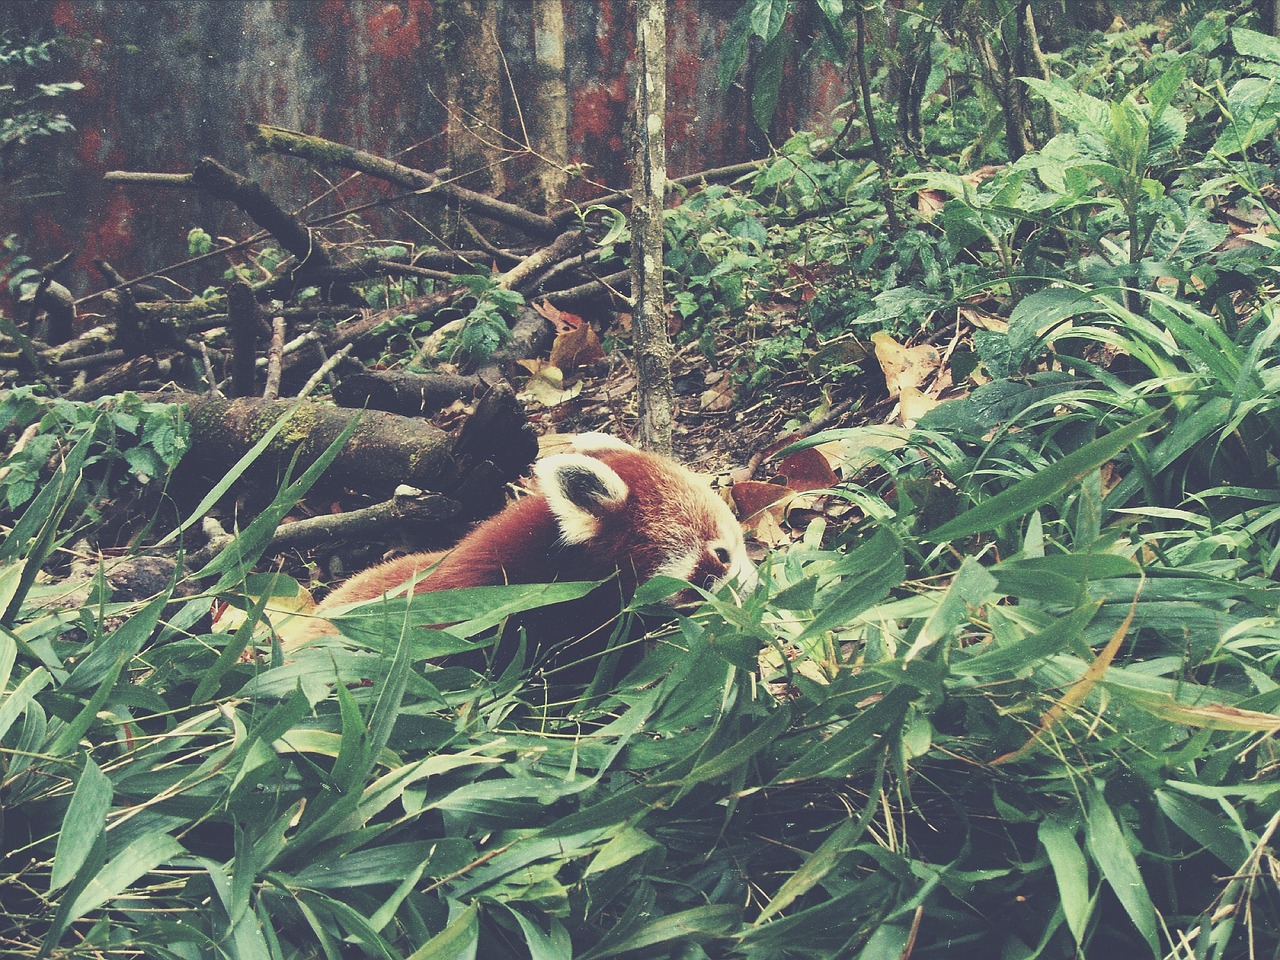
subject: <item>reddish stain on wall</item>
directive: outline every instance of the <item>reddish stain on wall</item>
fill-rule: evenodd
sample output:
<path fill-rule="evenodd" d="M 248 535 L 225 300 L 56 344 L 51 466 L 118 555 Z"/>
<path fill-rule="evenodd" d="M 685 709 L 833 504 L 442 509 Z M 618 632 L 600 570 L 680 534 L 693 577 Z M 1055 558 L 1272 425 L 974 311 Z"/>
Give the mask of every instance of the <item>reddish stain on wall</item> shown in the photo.
<path fill-rule="evenodd" d="M 346 45 L 345 41 L 354 27 L 354 19 L 350 8 L 345 0 L 322 0 L 316 19 L 325 29 L 326 34 L 316 46 L 315 55 L 317 62 L 326 68 L 336 66 L 341 60 Z"/>
<path fill-rule="evenodd" d="M 373 55 L 390 61 L 413 62 L 419 54 L 421 43 L 421 24 L 433 22 L 434 10 L 431 0 L 407 0 L 404 9 L 393 3 L 388 3 L 369 19 L 369 48 Z"/>

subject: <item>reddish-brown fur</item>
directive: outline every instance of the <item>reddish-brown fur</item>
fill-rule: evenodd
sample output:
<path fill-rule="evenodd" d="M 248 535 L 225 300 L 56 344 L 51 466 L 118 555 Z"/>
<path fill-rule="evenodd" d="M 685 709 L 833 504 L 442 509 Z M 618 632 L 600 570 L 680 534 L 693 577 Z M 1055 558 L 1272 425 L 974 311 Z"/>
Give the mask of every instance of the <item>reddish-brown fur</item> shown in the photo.
<path fill-rule="evenodd" d="M 661 572 L 711 589 L 732 578 L 749 588 L 756 578 L 746 554 L 741 531 L 728 508 L 700 480 L 669 459 L 633 449 L 619 441 L 598 435 L 583 435 L 574 453 L 552 456 L 538 463 L 535 493 L 513 502 L 503 512 L 479 525 L 449 552 L 412 554 L 366 570 L 332 593 L 316 610 L 317 614 L 354 602 L 373 599 L 419 576 L 415 592 L 485 585 L 603 579 L 616 575 L 617 581 L 600 589 L 614 614 L 642 582 Z M 559 620 L 566 638 L 601 625 L 599 595 L 593 605 L 578 605 L 578 611 L 590 610 L 587 624 L 567 610 Z M 332 629 L 317 619 L 315 633 Z"/>

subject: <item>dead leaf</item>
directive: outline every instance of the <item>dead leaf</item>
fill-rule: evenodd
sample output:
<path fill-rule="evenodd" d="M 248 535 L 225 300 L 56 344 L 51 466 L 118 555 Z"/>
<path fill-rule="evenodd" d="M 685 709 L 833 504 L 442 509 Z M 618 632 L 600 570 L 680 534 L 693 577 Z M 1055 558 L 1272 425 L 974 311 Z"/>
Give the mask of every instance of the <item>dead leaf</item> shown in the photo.
<path fill-rule="evenodd" d="M 899 399 L 899 406 L 900 420 L 904 426 L 912 426 L 922 418 L 925 414 L 939 405 L 939 401 L 923 393 L 914 387 L 907 387 L 902 390 Z"/>
<path fill-rule="evenodd" d="M 922 221 L 929 222 L 936 216 L 948 199 L 947 195 L 942 191 L 932 188 L 919 190 L 916 197 L 917 213 Z"/>
<path fill-rule="evenodd" d="M 533 308 L 551 323 L 558 333 L 564 333 L 572 331 L 584 325 L 583 317 L 556 308 L 548 299 L 532 303 Z"/>
<path fill-rule="evenodd" d="M 735 483 L 729 488 L 738 516 L 749 521 L 754 515 L 779 502 L 794 495 L 795 491 L 784 485 L 749 480 Z"/>
<path fill-rule="evenodd" d="M 550 364 L 569 374 L 579 367 L 602 361 L 605 356 L 599 339 L 594 329 L 579 318 L 578 326 L 557 334 L 553 343 L 550 354 Z"/>
<path fill-rule="evenodd" d="M 725 376 L 700 395 L 700 409 L 706 411 L 719 412 L 727 410 L 732 407 L 735 397 L 732 381 L 729 377 Z"/>
<path fill-rule="evenodd" d="M 546 363 L 526 383 L 518 398 L 525 402 L 534 401 L 546 407 L 557 406 L 578 395 L 584 389 L 581 380 L 566 388 L 564 384 L 564 373 L 558 368 Z M 527 365 L 530 361 L 522 361 L 522 365 Z"/>
<path fill-rule="evenodd" d="M 834 486 L 839 480 L 825 456 L 815 446 L 791 453 L 780 462 L 778 470 L 786 479 L 788 488 L 800 492 L 818 489 L 824 489 Z"/>
<path fill-rule="evenodd" d="M 930 344 L 923 344 L 913 347 L 906 347 L 887 333 L 881 331 L 871 335 L 877 359 L 884 373 L 887 387 L 891 396 L 899 396 L 905 388 L 917 388 L 937 370 L 940 360 L 939 351 Z"/>
<path fill-rule="evenodd" d="M 968 323 L 975 328 L 993 332 L 1007 332 L 1008 326 L 1007 320 L 973 306 L 960 306 L 957 311 L 960 319 Z"/>

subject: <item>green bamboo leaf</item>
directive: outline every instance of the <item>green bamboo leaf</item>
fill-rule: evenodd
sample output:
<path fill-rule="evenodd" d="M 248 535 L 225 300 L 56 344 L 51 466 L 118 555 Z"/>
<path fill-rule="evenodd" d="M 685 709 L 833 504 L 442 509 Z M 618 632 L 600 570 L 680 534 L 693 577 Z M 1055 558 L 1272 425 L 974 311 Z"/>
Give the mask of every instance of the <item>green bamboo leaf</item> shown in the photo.
<path fill-rule="evenodd" d="M 655 955 L 663 945 L 675 943 L 702 943 L 717 940 L 730 934 L 741 923 L 741 910 L 736 904 L 710 904 L 659 917 L 646 924 L 619 943 L 611 943 L 607 955 L 611 957 L 630 951 L 651 951 L 648 955 Z M 586 960 L 602 955 L 588 951 L 581 959 Z"/>
<path fill-rule="evenodd" d="M 1075 640 L 1083 640 L 1083 632 L 1102 605 L 1102 601 L 1085 601 L 1067 616 L 1054 619 L 1044 630 L 1011 644 L 968 648 L 964 651 L 977 650 L 975 655 L 963 658 L 957 657 L 951 668 L 956 675 L 973 677 L 1020 671 L 1039 661 L 1062 651 Z"/>
<path fill-rule="evenodd" d="M 562 922 L 553 916 L 550 920 L 549 932 L 544 933 L 536 923 L 525 916 L 509 904 L 502 904 L 519 926 L 524 936 L 529 952 L 530 960 L 572 960 L 573 955 L 572 944 L 569 934 Z"/>
<path fill-rule="evenodd" d="M 59 833 L 50 878 L 50 892 L 59 889 L 73 880 L 84 865 L 92 848 L 105 829 L 106 816 L 110 809 L 113 792 L 110 782 L 90 757 L 86 754 L 85 761 Z"/>
<path fill-rule="evenodd" d="M 204 703 L 212 697 L 225 674 L 239 662 L 243 652 L 253 639 L 255 629 L 262 619 L 265 608 L 272 598 L 269 592 L 265 592 L 255 599 L 244 620 L 227 641 L 220 653 L 218 658 L 207 670 L 203 672 L 191 697 L 193 703 Z"/>
<path fill-rule="evenodd" d="M 101 682 L 98 688 L 73 719 L 62 728 L 48 749 L 50 756 L 61 756 L 71 752 L 96 718 L 99 711 L 106 702 L 127 662 L 126 651 L 122 651 L 120 655 Z"/>
<path fill-rule="evenodd" d="M 879 528 L 871 540 L 842 557 L 841 572 L 847 571 L 838 588 L 823 596 L 823 607 L 801 633 L 790 642 L 798 647 L 828 631 L 849 623 L 858 615 L 884 597 L 891 588 L 900 584 L 906 575 L 901 545 L 893 533 L 886 528 Z"/>
<path fill-rule="evenodd" d="M 662 846 L 645 832 L 632 826 L 623 826 L 621 830 L 605 844 L 593 858 L 584 875 L 589 877 L 606 871 L 646 855 Z"/>
<path fill-rule="evenodd" d="M 859 818 L 847 820 L 829 834 L 819 847 L 791 874 L 752 924 L 757 927 L 784 909 L 819 883 L 843 862 L 848 853 L 855 849 L 871 815 L 878 807 L 879 791 L 873 791 Z"/>
<path fill-rule="evenodd" d="M 172 581 L 163 594 L 150 602 L 104 639 L 77 665 L 59 688 L 63 693 L 75 693 L 100 684 L 110 674 L 118 675 L 122 665 L 127 664 L 138 654 L 158 623 L 173 586 Z"/>
<path fill-rule="evenodd" d="M 926 535 L 925 539 L 938 544 L 983 532 L 1031 512 L 1082 480 L 1086 474 L 1112 459 L 1146 433 L 1163 413 L 1150 414 L 1089 443 L 1035 474 L 1018 482 L 1011 487 L 980 503 Z"/>
<path fill-rule="evenodd" d="M 161 546 L 175 539 L 191 526 L 205 518 L 216 503 L 223 498 L 234 484 L 266 450 L 289 421 L 289 415 L 282 416 L 266 430 L 261 438 L 247 451 L 240 458 L 209 491 L 183 522 L 167 534 L 156 545 Z"/>
<path fill-rule="evenodd" d="M 698 763 L 683 779 L 684 783 L 677 799 L 703 784 L 716 781 L 741 767 L 751 759 L 769 748 L 787 728 L 790 722 L 790 711 L 777 706 L 768 718 L 752 731 L 729 747 L 706 759 L 700 758 Z"/>
<path fill-rule="evenodd" d="M 477 854 L 473 844 L 460 836 L 384 845 L 314 860 L 292 877 L 296 883 L 313 889 L 330 889 L 391 884 L 415 869 L 422 875 L 435 878 L 447 876 L 461 870 L 474 860 Z"/>
<path fill-rule="evenodd" d="M 883 736 L 891 727 L 900 726 L 917 694 L 910 686 L 900 683 L 870 706 L 861 710 L 842 728 L 824 740 L 819 740 L 772 780 L 777 783 L 822 777 L 837 777 L 846 776 L 867 765 L 868 756 L 883 751 L 892 737 Z"/>
<path fill-rule="evenodd" d="M 0 700 L 0 739 L 4 736 L 12 725 L 26 710 L 33 700 L 36 694 L 50 683 L 53 677 L 42 667 L 36 669 L 21 681 L 15 689 Z"/>
<path fill-rule="evenodd" d="M 1068 927 L 1079 946 L 1083 945 L 1092 906 L 1089 893 L 1088 868 L 1084 854 L 1077 841 L 1075 827 L 1062 820 L 1048 819 L 1040 824 L 1038 832 L 1039 838 L 1048 855 L 1057 886 L 1058 899 L 1062 906 Z"/>
<path fill-rule="evenodd" d="M 140 837 L 128 845 L 102 867 L 75 900 L 70 910 L 70 922 L 75 920 L 121 894 L 133 883 L 160 865 L 183 854 L 184 848 L 175 838 L 166 833 L 152 833 Z"/>
<path fill-rule="evenodd" d="M 1181 830 L 1200 844 L 1229 869 L 1234 870 L 1245 860 L 1254 841 L 1252 837 L 1244 840 L 1239 829 L 1233 826 L 1229 818 L 1222 816 L 1221 812 L 1207 810 L 1193 799 L 1169 790 L 1156 790 L 1155 795 L 1162 812 Z"/>
<path fill-rule="evenodd" d="M 273 499 L 238 536 L 194 576 L 198 579 L 219 576 L 214 592 L 226 589 L 238 580 L 244 571 L 251 567 L 271 539 L 284 516 L 319 478 L 337 456 L 358 427 L 360 418 L 356 415 L 345 428 L 302 474 L 299 478 L 282 488 Z M 285 412 L 271 429 L 281 427 L 290 420 L 293 412 L 292 408 Z"/>
<path fill-rule="evenodd" d="M 346 637 L 379 650 L 385 646 L 387 635 L 399 636 L 406 624 L 416 628 L 441 624 L 453 625 L 448 632 L 417 630 L 413 638 L 412 659 L 425 659 L 475 649 L 476 644 L 468 638 L 495 626 L 511 615 L 546 606 L 583 598 L 598 586 L 600 581 L 568 582 L 485 586 L 421 592 L 408 596 L 375 599 L 336 608 L 325 615 Z"/>
<path fill-rule="evenodd" d="M 442 931 L 409 956 L 406 960 L 476 960 L 479 936 L 478 907 L 473 903 L 460 912 Z"/>
<path fill-rule="evenodd" d="M 996 578 L 972 558 L 966 557 L 937 607 L 922 624 L 911 646 L 904 656 L 904 662 L 910 661 L 949 635 L 961 624 L 968 620 L 971 610 L 986 602 L 996 590 Z"/>
<path fill-rule="evenodd" d="M 1097 790 L 1089 791 L 1086 815 L 1086 843 L 1091 857 L 1132 921 L 1149 945 L 1154 956 L 1159 956 L 1156 912 L 1141 873 L 1117 820 L 1105 799 Z"/>

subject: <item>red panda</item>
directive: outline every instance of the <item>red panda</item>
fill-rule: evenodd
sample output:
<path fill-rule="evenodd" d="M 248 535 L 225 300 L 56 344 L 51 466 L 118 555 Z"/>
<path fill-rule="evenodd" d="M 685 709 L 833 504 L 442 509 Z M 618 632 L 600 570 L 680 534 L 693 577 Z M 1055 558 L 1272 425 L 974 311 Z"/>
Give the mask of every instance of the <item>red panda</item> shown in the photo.
<path fill-rule="evenodd" d="M 748 591 L 758 582 L 755 569 L 747 555 L 742 529 L 726 504 L 699 478 L 670 459 L 635 449 L 619 439 L 591 432 L 576 437 L 570 452 L 546 456 L 534 465 L 535 490 L 474 529 L 449 551 L 406 555 L 356 574 L 317 606 L 312 635 L 334 629 L 317 618 L 337 607 L 375 598 L 417 576 L 416 592 L 475 586 L 616 578 L 582 601 L 545 609 L 556 640 L 577 639 L 613 619 L 640 584 L 657 575 L 672 576 L 713 591 L 729 581 Z M 695 599 L 691 591 L 684 591 L 675 601 Z M 602 649 L 608 632 L 593 644 Z"/>

